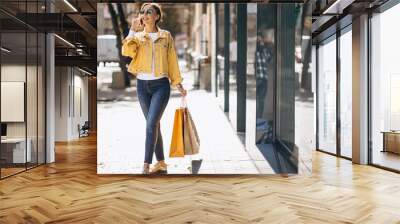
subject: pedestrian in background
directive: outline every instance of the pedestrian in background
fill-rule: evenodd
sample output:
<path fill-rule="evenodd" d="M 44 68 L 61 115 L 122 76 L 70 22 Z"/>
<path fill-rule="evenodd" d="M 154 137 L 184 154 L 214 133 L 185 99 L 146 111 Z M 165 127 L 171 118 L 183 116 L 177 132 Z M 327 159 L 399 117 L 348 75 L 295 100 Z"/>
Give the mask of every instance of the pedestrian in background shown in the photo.
<path fill-rule="evenodd" d="M 266 94 L 267 96 L 268 79 L 270 75 L 269 72 L 270 71 L 269 66 L 271 66 L 272 56 L 271 41 L 269 40 L 269 36 L 267 32 L 260 32 L 257 36 L 257 40 L 255 56 L 255 65 L 256 87 L 257 85 L 256 93 L 257 99 L 256 118 L 263 118 L 264 109 L 264 105 Z"/>

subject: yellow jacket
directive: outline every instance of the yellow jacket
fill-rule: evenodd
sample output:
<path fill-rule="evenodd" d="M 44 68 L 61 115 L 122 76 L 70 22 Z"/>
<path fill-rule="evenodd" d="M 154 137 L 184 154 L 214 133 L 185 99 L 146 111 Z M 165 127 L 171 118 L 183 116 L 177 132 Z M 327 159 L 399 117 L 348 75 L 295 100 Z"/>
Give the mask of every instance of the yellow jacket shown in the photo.
<path fill-rule="evenodd" d="M 175 86 L 183 81 L 180 72 L 173 39 L 170 33 L 165 30 L 158 29 L 158 38 L 153 42 L 148 34 L 144 31 L 140 32 L 133 37 L 126 38 L 123 42 L 122 51 L 122 55 L 133 58 L 128 68 L 129 72 L 135 75 L 138 73 L 151 73 L 152 69 L 153 51 L 154 53 L 154 71 L 155 77 L 166 73 L 171 81 L 171 85 Z"/>

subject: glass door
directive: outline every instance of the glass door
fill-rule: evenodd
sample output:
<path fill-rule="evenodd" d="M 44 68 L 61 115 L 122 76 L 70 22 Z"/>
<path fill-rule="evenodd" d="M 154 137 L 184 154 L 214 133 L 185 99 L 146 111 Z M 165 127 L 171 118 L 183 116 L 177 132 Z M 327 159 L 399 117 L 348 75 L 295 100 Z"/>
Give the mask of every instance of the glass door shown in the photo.
<path fill-rule="evenodd" d="M 324 151 L 329 153 L 336 154 L 337 148 L 337 140 L 336 105 L 337 98 L 336 100 L 337 91 L 336 84 L 337 80 L 336 59 L 336 34 L 319 45 L 318 50 L 318 87 L 318 134 L 317 132 L 318 140 L 318 150 Z"/>
<path fill-rule="evenodd" d="M 8 14 L 0 12 L 0 44 L 1 48 L 0 67 L 1 95 L 0 104 L 1 133 L 0 156 L 0 177 L 3 178 L 18 173 L 45 163 L 45 62 L 46 58 L 45 45 L 46 44 L 45 35 L 35 28 L 29 25 L 30 20 L 39 18 L 34 14 L 45 13 L 45 0 L 37 1 L 24 1 L 1 1 L 0 6 L 1 8 L 12 12 L 18 16 L 20 20 L 18 20 Z M 32 19 L 27 17 L 32 15 Z"/>
<path fill-rule="evenodd" d="M 352 158 L 352 38 L 351 25 L 342 31 L 340 38 L 340 156 L 348 158 Z"/>
<path fill-rule="evenodd" d="M 26 121 L 26 89 L 27 67 L 26 63 L 27 59 L 27 38 L 25 30 L 21 27 L 22 30 L 8 32 L 2 28 L 1 35 L 1 79 L 1 104 L 0 108 L 1 112 L 1 125 L 2 129 L 1 146 L 1 177 L 3 178 L 20 172 L 26 170 L 26 163 L 31 161 L 31 155 L 32 155 L 26 139 L 27 128 Z"/>

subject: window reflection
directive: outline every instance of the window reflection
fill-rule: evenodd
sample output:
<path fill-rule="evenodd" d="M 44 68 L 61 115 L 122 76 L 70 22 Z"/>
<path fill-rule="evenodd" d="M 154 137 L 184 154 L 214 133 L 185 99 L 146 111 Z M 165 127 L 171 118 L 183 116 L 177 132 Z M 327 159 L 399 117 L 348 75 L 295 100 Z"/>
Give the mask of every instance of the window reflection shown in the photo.
<path fill-rule="evenodd" d="M 237 66 L 237 4 L 229 4 L 230 8 L 230 31 L 229 54 L 229 109 L 229 118 L 235 130 L 237 126 L 237 86 L 236 82 L 237 78 L 237 74 L 236 70 Z"/>
<path fill-rule="evenodd" d="M 295 131 L 295 148 L 298 149 L 298 154 L 299 166 L 305 165 L 303 167 L 299 167 L 299 172 L 306 169 L 310 172 L 312 165 L 312 154 L 315 149 L 315 138 L 314 113 L 315 115 L 314 98 L 315 88 L 312 84 L 316 82 L 313 79 L 311 65 L 311 47 L 312 43 L 311 38 L 311 4 L 298 5 L 296 9 L 298 12 L 296 22 L 295 49 Z"/>
<path fill-rule="evenodd" d="M 257 15 L 257 25 L 256 48 L 254 55 L 254 68 L 256 80 L 256 144 L 261 144 L 272 143 L 273 139 L 274 106 L 274 101 L 273 96 L 274 88 L 273 90 L 275 75 L 275 48 L 274 44 L 275 34 L 276 12 L 276 8 L 274 5 L 266 4 L 258 4 Z"/>
<path fill-rule="evenodd" d="M 217 64 L 218 73 L 217 86 L 217 97 L 219 104 L 222 109 L 224 109 L 224 102 L 225 97 L 224 84 L 224 78 L 225 74 L 224 70 L 225 64 L 225 57 L 226 57 L 224 52 L 225 48 L 224 42 L 225 38 L 225 18 L 224 14 L 225 8 L 225 4 L 223 3 L 217 3 L 218 5 L 218 27 L 217 29 L 218 35 Z"/>

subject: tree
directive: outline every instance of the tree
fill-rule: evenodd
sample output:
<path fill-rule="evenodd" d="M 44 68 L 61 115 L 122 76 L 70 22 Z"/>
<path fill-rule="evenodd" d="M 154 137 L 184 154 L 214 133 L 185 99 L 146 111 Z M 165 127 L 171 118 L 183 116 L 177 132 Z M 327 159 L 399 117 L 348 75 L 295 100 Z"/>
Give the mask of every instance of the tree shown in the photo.
<path fill-rule="evenodd" d="M 127 70 L 127 65 L 128 61 L 127 58 L 122 55 L 122 41 L 125 37 L 129 31 L 128 24 L 125 18 L 122 7 L 121 3 L 117 3 L 117 5 L 118 15 L 116 12 L 114 8 L 112 3 L 107 3 L 107 4 L 111 17 L 113 28 L 116 35 L 116 42 L 117 40 L 116 46 L 118 50 L 119 59 L 119 65 L 123 74 L 125 83 L 125 87 L 129 87 L 130 85 L 130 77 L 131 77 Z M 121 29 L 125 33 L 121 34 Z"/>
<path fill-rule="evenodd" d="M 129 26 L 125 16 L 125 14 L 123 10 L 122 4 L 121 3 L 117 3 L 117 8 L 119 17 L 120 25 L 122 31 L 125 38 L 128 35 L 129 31 Z"/>
<path fill-rule="evenodd" d="M 160 22 L 159 26 L 163 29 L 165 29 L 169 31 L 173 36 L 181 32 L 182 32 L 182 28 L 180 25 L 180 21 L 179 21 L 182 17 L 179 15 L 182 13 L 182 9 L 180 8 L 178 9 L 174 7 L 169 6 L 163 8 L 164 16 L 163 20 Z"/>

